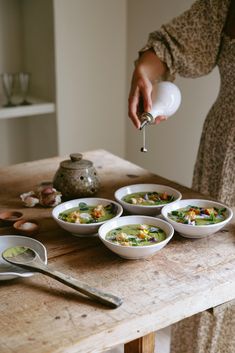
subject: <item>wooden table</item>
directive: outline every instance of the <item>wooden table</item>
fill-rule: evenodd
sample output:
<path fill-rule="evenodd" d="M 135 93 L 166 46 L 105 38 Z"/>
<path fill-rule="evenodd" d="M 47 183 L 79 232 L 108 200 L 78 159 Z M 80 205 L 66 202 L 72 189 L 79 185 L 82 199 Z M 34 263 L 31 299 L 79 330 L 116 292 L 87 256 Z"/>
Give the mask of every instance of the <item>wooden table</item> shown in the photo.
<path fill-rule="evenodd" d="M 37 219 L 41 227 L 40 235 L 34 237 L 46 246 L 48 253 L 48 261 L 54 267 L 90 284 L 122 297 L 125 302 L 117 309 L 110 309 L 95 303 L 60 283 L 40 274 L 29 278 L 0 281 L 0 306 L 1 310 L 0 333 L 0 353 L 82 353 L 101 352 L 121 343 L 125 343 L 125 352 L 140 352 L 149 353 L 153 351 L 154 332 L 187 317 L 211 307 L 233 299 L 235 295 L 235 258 L 234 254 L 235 224 L 234 220 L 220 232 L 205 239 L 190 240 L 176 234 L 170 243 L 151 259 L 131 261 L 122 259 L 110 251 L 96 238 L 78 238 L 59 228 L 51 216 L 51 209 L 23 207 L 18 195 L 34 188 L 43 181 L 51 180 L 62 158 L 54 158 L 11 166 L 0 169 L 0 210 L 21 210 L 25 217 Z M 153 174 L 137 166 L 102 150 L 84 153 L 85 157 L 93 161 L 101 179 L 101 188 L 97 196 L 113 199 L 114 191 L 121 186 L 138 183 L 162 183 L 179 189 L 185 198 L 201 197 L 196 192 Z M 0 235 L 15 234 L 11 227 L 0 227 Z"/>

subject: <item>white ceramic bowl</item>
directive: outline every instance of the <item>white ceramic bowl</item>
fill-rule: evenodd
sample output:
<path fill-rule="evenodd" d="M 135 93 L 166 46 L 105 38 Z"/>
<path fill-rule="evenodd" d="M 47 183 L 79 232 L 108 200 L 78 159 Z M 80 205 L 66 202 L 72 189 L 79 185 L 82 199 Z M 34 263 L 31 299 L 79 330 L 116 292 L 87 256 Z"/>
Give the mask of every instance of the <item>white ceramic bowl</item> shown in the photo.
<path fill-rule="evenodd" d="M 233 215 L 233 211 L 230 208 L 223 204 L 218 202 L 208 200 L 196 199 L 186 199 L 184 200 L 180 200 L 167 205 L 163 207 L 161 212 L 165 220 L 171 224 L 178 233 L 185 237 L 190 238 L 203 238 L 214 233 L 218 231 L 226 225 L 231 219 Z M 189 205 L 209 208 L 213 207 L 220 208 L 226 208 L 226 219 L 222 222 L 210 225 L 197 226 L 188 224 L 179 223 L 168 217 L 169 213 L 180 208 L 187 207 Z"/>
<path fill-rule="evenodd" d="M 155 191 L 161 193 L 165 192 L 169 195 L 173 195 L 175 200 L 180 200 L 182 197 L 181 193 L 177 190 L 168 186 L 164 185 L 154 184 L 135 184 L 133 185 L 125 186 L 115 191 L 115 198 L 122 206 L 125 210 L 131 214 L 139 215 L 143 215 L 154 216 L 160 213 L 162 208 L 165 205 L 160 205 L 146 206 L 136 205 L 128 203 L 123 200 L 123 197 L 129 194 L 140 192 L 153 192 Z"/>
<path fill-rule="evenodd" d="M 116 202 L 112 200 L 101 198 L 81 198 L 72 200 L 62 203 L 55 207 L 52 211 L 52 215 L 53 217 L 60 227 L 73 234 L 74 235 L 82 237 L 83 236 L 93 235 L 97 235 L 98 230 L 101 225 L 107 221 L 87 224 L 71 223 L 59 219 L 59 214 L 62 212 L 78 206 L 82 202 L 83 202 L 90 206 L 96 206 L 99 204 L 106 206 L 111 203 L 115 205 L 117 210 L 116 214 L 114 218 L 120 217 L 123 211 L 121 205 Z"/>
<path fill-rule="evenodd" d="M 43 262 L 47 265 L 47 252 L 45 247 L 42 243 L 37 240 L 32 238 L 19 235 L 1 235 L 0 240 L 0 280 L 8 280 L 13 279 L 19 277 L 29 277 L 35 274 L 30 271 L 10 264 L 2 258 L 2 253 L 8 248 L 18 246 L 23 246 L 28 247 L 36 251 Z"/>
<path fill-rule="evenodd" d="M 148 216 L 132 216 L 125 216 L 115 219 L 110 220 L 101 226 L 98 231 L 99 237 L 104 244 L 106 246 L 112 251 L 117 254 L 121 257 L 127 259 L 141 259 L 153 256 L 156 252 L 163 248 L 170 240 L 174 234 L 174 230 L 172 226 L 168 223 L 163 220 L 156 218 Z M 160 228 L 165 231 L 166 235 L 166 239 L 158 243 L 152 245 L 142 246 L 124 246 L 117 244 L 112 243 L 112 242 L 105 239 L 108 232 L 115 228 L 131 224 L 143 224 L 152 225 Z"/>

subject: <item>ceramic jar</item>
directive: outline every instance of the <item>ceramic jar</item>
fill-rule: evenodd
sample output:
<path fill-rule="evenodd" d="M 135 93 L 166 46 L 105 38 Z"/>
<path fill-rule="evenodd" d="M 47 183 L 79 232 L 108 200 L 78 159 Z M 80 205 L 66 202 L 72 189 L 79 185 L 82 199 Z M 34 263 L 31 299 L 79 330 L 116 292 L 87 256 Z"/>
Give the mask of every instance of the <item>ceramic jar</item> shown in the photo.
<path fill-rule="evenodd" d="M 98 191 L 100 184 L 96 169 L 94 167 L 92 162 L 88 160 L 82 159 L 83 155 L 79 153 L 75 153 L 70 155 L 70 160 L 65 160 L 60 163 L 60 166 L 55 175 L 53 181 L 53 185 L 56 189 L 62 193 L 63 198 L 68 200 L 88 196 L 92 196 Z"/>

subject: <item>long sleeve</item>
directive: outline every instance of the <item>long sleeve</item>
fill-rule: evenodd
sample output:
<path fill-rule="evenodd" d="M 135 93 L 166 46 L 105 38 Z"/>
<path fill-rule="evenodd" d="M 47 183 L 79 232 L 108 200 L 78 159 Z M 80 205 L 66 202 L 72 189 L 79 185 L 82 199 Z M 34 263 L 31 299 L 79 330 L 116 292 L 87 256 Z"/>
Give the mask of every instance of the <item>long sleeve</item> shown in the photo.
<path fill-rule="evenodd" d="M 221 41 L 221 37 L 225 23 L 230 0 L 197 0 L 189 9 L 179 16 L 175 18 L 169 23 L 164 25 L 157 31 L 150 33 L 148 43 L 140 52 L 152 48 L 161 60 L 167 64 L 170 75 L 174 76 L 177 72 L 180 76 L 189 77 L 198 77 L 209 73 L 216 65 L 218 55 Z"/>

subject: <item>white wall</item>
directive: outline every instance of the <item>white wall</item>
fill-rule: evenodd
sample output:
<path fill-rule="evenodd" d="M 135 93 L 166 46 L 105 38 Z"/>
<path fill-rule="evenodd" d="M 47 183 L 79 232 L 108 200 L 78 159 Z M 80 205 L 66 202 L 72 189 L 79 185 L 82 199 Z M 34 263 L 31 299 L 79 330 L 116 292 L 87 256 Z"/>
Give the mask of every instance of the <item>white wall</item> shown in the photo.
<path fill-rule="evenodd" d="M 26 71 L 31 73 L 31 79 L 30 94 L 39 98 L 50 100 L 54 100 L 54 78 L 53 15 L 52 0 L 0 0 L 0 73 L 5 72 L 17 73 L 21 71 Z M 24 117 L 13 119 L 0 119 L 0 144 L 1 148 L 0 159 L 0 165 L 6 165 L 53 156 L 57 154 L 57 135 L 55 114 L 40 116 Z M 6 102 L 0 79 L 0 106 Z M 14 94 L 20 94 L 15 86 Z"/>
<path fill-rule="evenodd" d="M 156 126 L 151 126 L 146 129 L 147 137 L 148 153 L 144 154 L 139 151 L 142 144 L 142 134 L 134 128 L 130 122 L 127 123 L 127 158 L 132 161 L 152 171 L 157 174 L 176 181 L 187 186 L 191 186 L 192 174 L 203 123 L 206 115 L 212 103 L 217 95 L 219 84 L 219 77 L 216 69 L 214 72 L 205 77 L 197 79 L 189 79 L 177 78 L 176 83 L 180 88 L 182 92 L 182 103 L 178 112 L 166 122 Z M 172 18 L 188 8 L 192 4 L 193 0 L 128 0 L 128 79 L 129 85 L 133 68 L 133 61 L 136 59 L 138 50 L 147 42 L 148 33 L 157 29 Z"/>
<path fill-rule="evenodd" d="M 59 153 L 63 155 L 73 152 L 84 151 L 89 149 L 104 148 L 119 155 L 123 155 L 125 150 L 126 96 L 126 0 L 72 0 L 68 1 L 60 0 L 54 0 L 55 34 L 57 110 Z"/>
<path fill-rule="evenodd" d="M 17 0 L 0 0 L 0 73 L 5 72 L 12 72 L 19 71 L 21 67 L 23 59 L 21 46 L 22 40 L 22 26 L 20 8 L 20 2 Z M 3 120 L 0 119 L 0 165 L 3 165 L 16 162 L 25 158 L 27 148 L 25 142 L 26 133 L 23 125 L 18 121 L 13 120 L 9 121 Z M 5 97 L 3 91 L 0 79 L 0 105 L 6 103 Z"/>
<path fill-rule="evenodd" d="M 53 4 L 52 0 L 21 0 L 21 4 L 23 32 L 23 39 L 22 43 L 23 51 L 23 69 L 31 73 L 31 83 L 30 90 L 32 95 L 46 101 L 55 102 L 55 69 L 54 46 L 54 41 Z M 30 117 L 27 118 L 27 143 L 28 147 L 27 160 L 33 160 L 51 157 L 58 154 L 57 143 L 57 130 L 56 113 Z"/>

